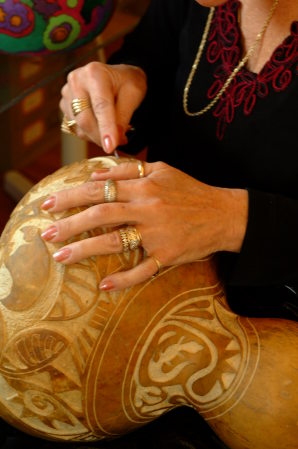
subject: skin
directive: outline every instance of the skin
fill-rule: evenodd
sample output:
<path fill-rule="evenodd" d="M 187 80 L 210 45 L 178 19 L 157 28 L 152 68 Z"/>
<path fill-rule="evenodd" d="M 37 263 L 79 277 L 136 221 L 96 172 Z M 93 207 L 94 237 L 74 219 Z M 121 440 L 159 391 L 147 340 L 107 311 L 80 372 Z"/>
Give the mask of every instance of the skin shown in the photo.
<path fill-rule="evenodd" d="M 64 220 L 58 220 L 53 228 L 45 230 L 42 238 L 56 242 L 61 242 L 83 231 L 102 226 L 134 225 L 142 235 L 142 244 L 148 255 L 141 264 L 129 271 L 113 274 L 102 281 L 100 288 L 104 290 L 115 290 L 125 288 L 146 280 L 156 273 L 158 267 L 152 255 L 164 266 L 189 262 L 220 251 L 240 252 L 247 227 L 248 213 L 248 195 L 246 190 L 236 189 L 225 189 L 207 185 L 161 162 L 145 163 L 145 177 L 140 179 L 136 162 L 118 165 L 107 172 L 97 172 L 92 175 L 92 181 L 74 189 L 57 192 L 43 204 L 42 208 L 55 212 L 82 205 L 93 205 L 85 211 Z M 71 72 L 63 89 L 60 107 L 68 119 L 74 119 L 70 105 L 73 98 L 90 98 L 91 106 L 76 116 L 76 132 L 79 137 L 92 141 L 103 147 L 107 154 L 112 154 L 116 147 L 126 142 L 125 132 L 129 129 L 131 117 L 146 95 L 146 74 L 139 68 L 123 64 L 111 66 L 98 62 L 93 62 Z M 298 15 L 297 3 L 290 0 L 281 0 L 255 56 L 249 62 L 249 68 L 254 71 L 260 70 L 278 44 L 288 35 L 290 22 Z M 122 244 L 118 230 L 106 235 L 68 245 L 54 255 L 56 261 L 68 264 L 93 255 L 122 252 Z M 243 0 L 239 18 L 242 31 L 243 49 L 247 50 L 262 27 L 272 4 L 272 0 Z M 103 203 L 104 182 L 109 178 L 117 181 L 117 203 Z M 198 0 L 201 5 L 209 7 L 225 3 L 221 0 Z"/>
<path fill-rule="evenodd" d="M 112 275 L 102 281 L 101 288 L 111 290 L 121 289 L 142 282 L 156 273 L 157 265 L 151 255 L 157 258 L 163 267 L 193 261 L 204 257 L 215 252 L 223 250 L 236 252 L 240 250 L 246 227 L 247 217 L 247 191 L 238 189 L 226 189 L 209 186 L 162 162 L 144 164 L 145 178 L 138 178 L 137 162 L 130 162 L 114 167 L 107 172 L 93 174 L 94 180 L 76 188 L 58 192 L 50 201 L 54 198 L 54 206 L 48 209 L 48 203 L 42 207 L 57 213 L 72 206 L 93 205 L 80 214 L 55 222 L 54 237 L 51 229 L 43 234 L 44 239 L 54 242 L 60 242 L 80 233 L 100 226 L 129 224 L 135 226 L 141 234 L 143 247 L 149 256 L 140 264 L 132 270 Z M 118 230 L 110 233 L 71 244 L 63 248 L 72 250 L 64 263 L 72 263 L 92 255 L 122 252 L 122 244 Z M 104 179 L 116 179 L 117 193 L 117 203 L 104 203 Z M 61 253 L 55 256 L 57 261 L 60 257 Z M 237 221 L 233 220 L 237 214 Z"/>

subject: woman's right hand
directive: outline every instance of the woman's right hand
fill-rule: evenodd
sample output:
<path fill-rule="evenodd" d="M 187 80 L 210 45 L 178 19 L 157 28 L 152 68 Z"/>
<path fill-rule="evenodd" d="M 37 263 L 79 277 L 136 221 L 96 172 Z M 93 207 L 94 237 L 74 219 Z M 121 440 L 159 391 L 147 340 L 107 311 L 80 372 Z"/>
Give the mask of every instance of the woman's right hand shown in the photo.
<path fill-rule="evenodd" d="M 106 153 L 110 154 L 115 150 L 117 146 L 127 143 L 126 133 L 129 129 L 131 117 L 144 98 L 147 90 L 147 83 L 146 76 L 142 69 L 135 66 L 122 64 L 116 65 L 110 65 L 99 62 L 93 62 L 76 69 L 69 73 L 67 78 L 67 82 L 63 87 L 61 92 L 62 96 L 60 103 L 60 108 L 68 120 L 76 119 L 76 133 L 80 138 L 91 141 L 102 147 Z M 88 98 L 91 104 L 91 108 L 85 109 L 74 117 L 71 105 L 73 98 Z"/>

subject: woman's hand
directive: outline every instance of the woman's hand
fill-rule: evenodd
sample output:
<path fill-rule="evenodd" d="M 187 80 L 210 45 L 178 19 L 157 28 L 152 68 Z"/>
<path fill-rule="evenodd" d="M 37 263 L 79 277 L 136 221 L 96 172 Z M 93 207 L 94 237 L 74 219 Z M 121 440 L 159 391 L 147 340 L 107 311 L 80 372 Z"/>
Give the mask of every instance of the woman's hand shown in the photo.
<path fill-rule="evenodd" d="M 131 117 L 144 98 L 147 89 L 146 76 L 142 69 L 134 66 L 121 64 L 119 65 L 110 65 L 99 62 L 92 62 L 69 73 L 66 83 L 62 89 L 62 97 L 60 103 L 60 107 L 68 121 L 75 119 L 76 125 L 75 132 L 80 138 L 92 141 L 103 148 L 106 153 L 112 153 L 118 145 L 127 143 L 126 133 L 129 129 Z M 85 109 L 74 117 L 72 109 L 72 100 L 77 98 L 90 100 L 91 108 Z"/>
<path fill-rule="evenodd" d="M 247 225 L 248 205 L 248 195 L 246 190 L 211 187 L 202 183 L 180 171 L 161 162 L 151 163 L 144 163 L 145 176 L 140 179 L 137 163 L 128 161 L 105 171 L 99 171 L 92 174 L 92 181 L 75 188 L 61 191 L 51 197 L 41 207 L 55 213 L 74 207 L 92 205 L 85 210 L 68 218 L 59 220 L 42 234 L 43 238 L 52 242 L 62 242 L 82 232 L 104 226 L 110 227 L 131 225 L 137 229 L 142 238 L 142 245 L 148 256 L 138 265 L 127 271 L 113 274 L 102 280 L 100 288 L 104 290 L 119 290 L 144 281 L 156 273 L 157 267 L 155 257 L 164 267 L 196 260 L 222 250 L 236 252 L 240 251 Z M 54 256 L 55 260 L 67 264 L 73 263 L 90 256 L 123 252 L 123 247 L 119 229 L 109 233 L 72 243 L 61 249 Z M 104 187 L 106 179 L 112 179 L 116 181 L 117 202 L 104 203 Z"/>

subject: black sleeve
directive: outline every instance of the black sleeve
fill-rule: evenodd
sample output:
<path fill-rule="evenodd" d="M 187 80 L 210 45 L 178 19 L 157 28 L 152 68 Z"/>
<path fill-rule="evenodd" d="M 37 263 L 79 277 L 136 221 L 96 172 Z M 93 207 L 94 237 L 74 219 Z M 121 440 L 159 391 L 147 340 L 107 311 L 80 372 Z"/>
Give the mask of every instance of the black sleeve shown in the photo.
<path fill-rule="evenodd" d="M 280 285 L 285 284 L 294 285 L 298 285 L 298 201 L 281 195 L 265 193 L 254 190 L 249 190 L 249 213 L 248 224 L 246 233 L 241 251 L 234 260 L 230 274 L 229 283 L 235 285 L 253 285 L 257 286 L 268 285 Z"/>
<path fill-rule="evenodd" d="M 135 65 L 142 68 L 146 72 L 148 83 L 148 90 L 144 102 L 134 115 L 131 123 L 136 130 L 129 135 L 129 144 L 123 147 L 123 151 L 133 154 L 153 142 L 160 133 L 160 127 L 165 127 L 170 115 L 171 106 L 173 99 L 173 92 L 179 57 L 178 47 L 179 37 L 191 0 L 151 0 L 147 10 L 137 26 L 125 39 L 121 49 L 110 57 L 108 63 L 112 64 L 123 63 Z"/>

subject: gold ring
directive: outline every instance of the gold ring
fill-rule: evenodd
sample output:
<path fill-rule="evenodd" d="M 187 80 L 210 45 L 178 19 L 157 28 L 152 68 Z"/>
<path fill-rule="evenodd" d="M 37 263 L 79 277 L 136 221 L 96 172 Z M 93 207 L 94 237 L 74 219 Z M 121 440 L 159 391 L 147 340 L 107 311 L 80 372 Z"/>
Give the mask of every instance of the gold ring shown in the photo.
<path fill-rule="evenodd" d="M 115 180 L 109 179 L 105 182 L 104 189 L 104 202 L 115 202 L 117 198 L 117 192 Z"/>
<path fill-rule="evenodd" d="M 63 119 L 61 125 L 61 131 L 67 134 L 69 134 L 76 135 L 75 130 L 72 128 L 76 126 L 76 121 L 74 120 L 68 120 L 66 116 L 64 114 Z"/>
<path fill-rule="evenodd" d="M 144 165 L 143 161 L 138 161 L 137 165 L 139 176 L 139 178 L 143 178 L 145 176 L 145 172 Z"/>
<path fill-rule="evenodd" d="M 140 232 L 134 227 L 129 226 L 125 228 L 120 228 L 119 231 L 122 243 L 124 253 L 125 252 L 136 250 L 142 243 L 142 238 Z"/>
<path fill-rule="evenodd" d="M 78 114 L 86 109 L 91 108 L 91 104 L 89 99 L 87 98 L 76 98 L 72 100 L 71 105 L 74 116 L 78 115 Z"/>
<path fill-rule="evenodd" d="M 160 261 L 154 256 L 149 256 L 153 259 L 157 266 L 157 270 L 155 274 L 151 276 L 153 277 L 151 278 L 155 278 L 160 272 L 162 268 L 162 265 Z"/>

